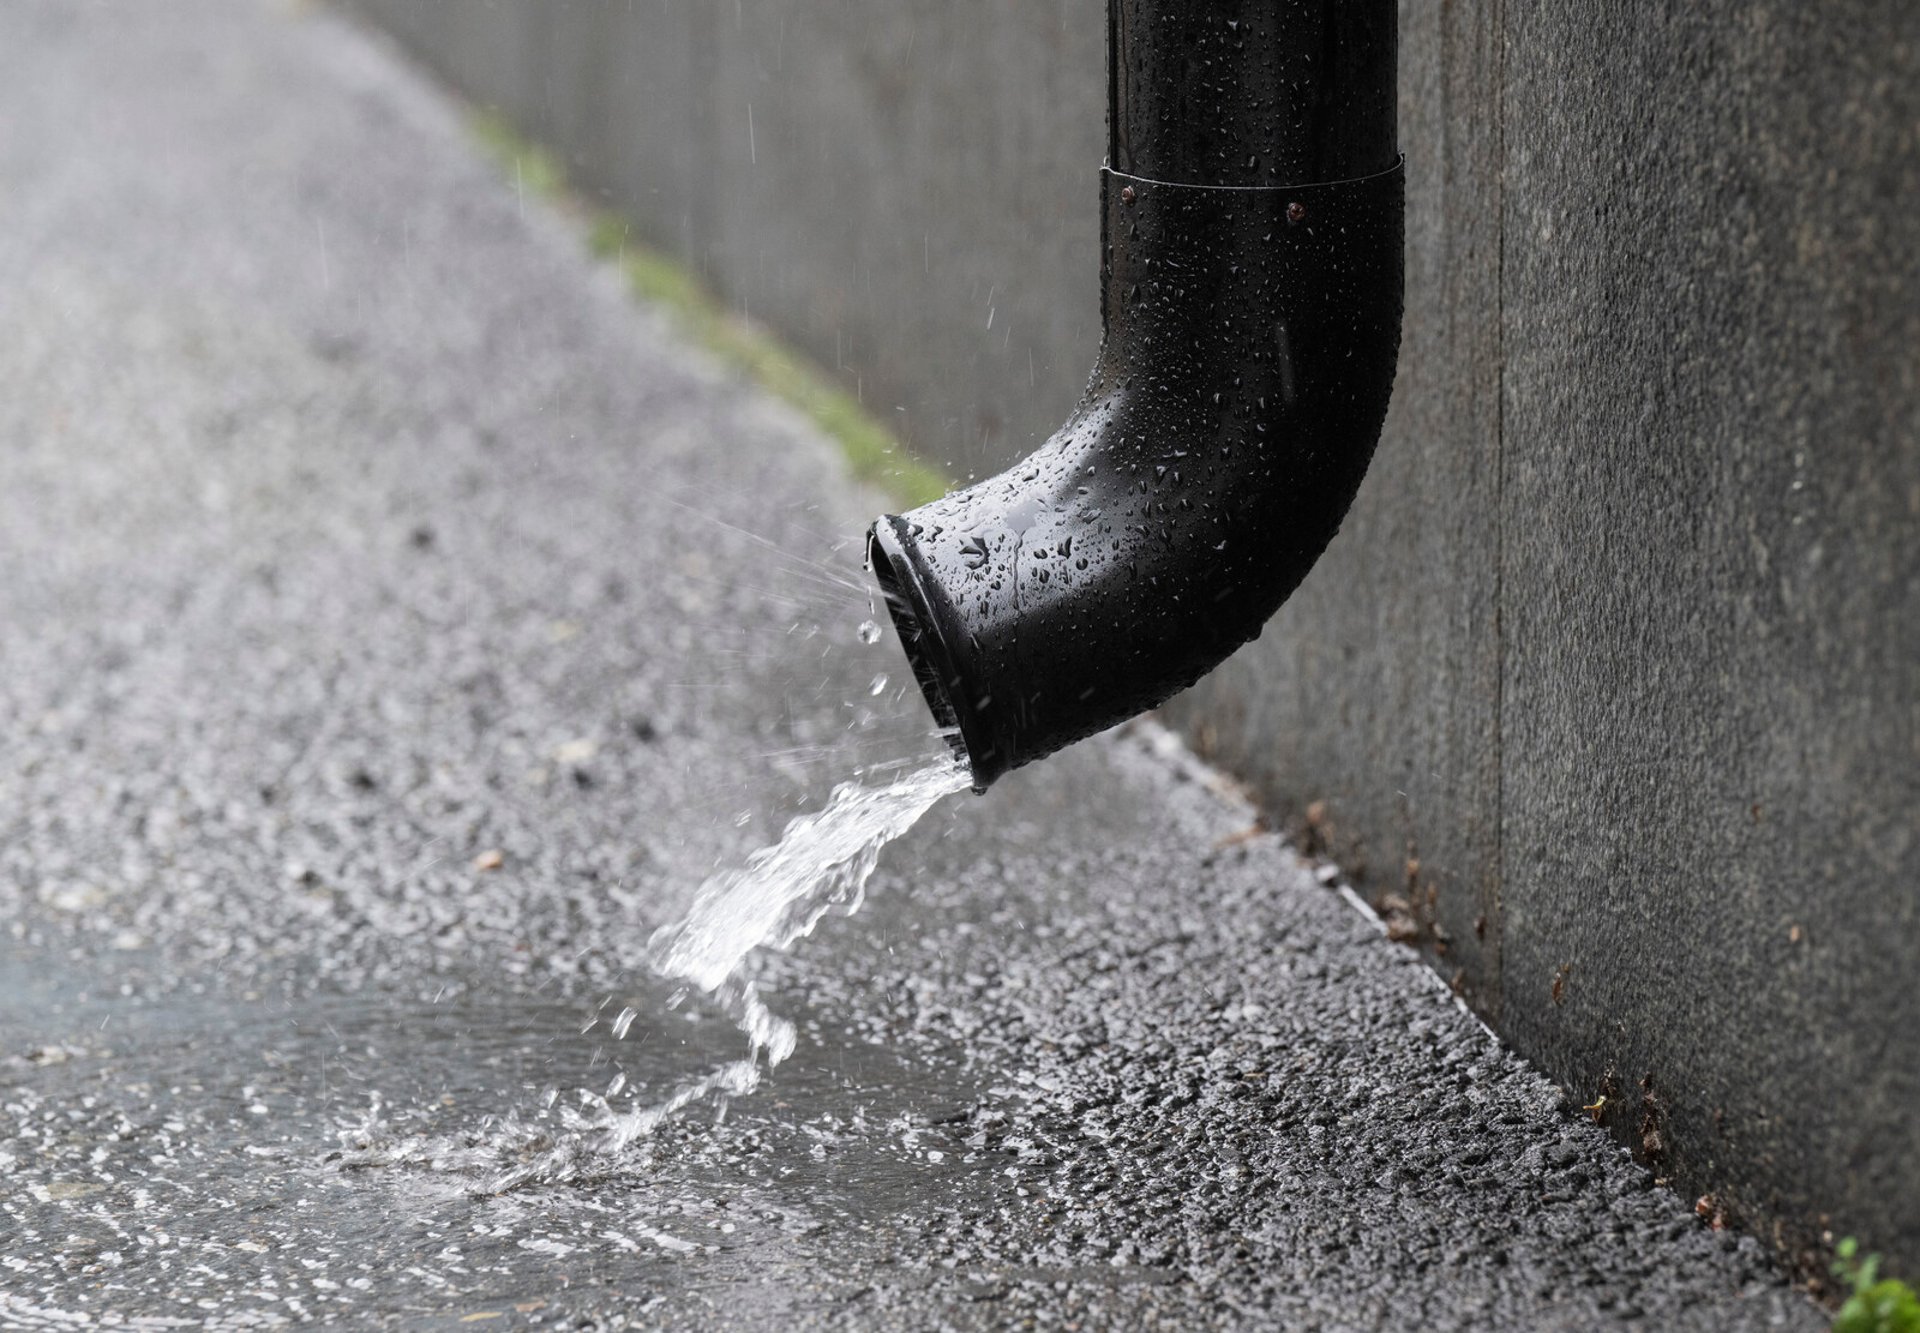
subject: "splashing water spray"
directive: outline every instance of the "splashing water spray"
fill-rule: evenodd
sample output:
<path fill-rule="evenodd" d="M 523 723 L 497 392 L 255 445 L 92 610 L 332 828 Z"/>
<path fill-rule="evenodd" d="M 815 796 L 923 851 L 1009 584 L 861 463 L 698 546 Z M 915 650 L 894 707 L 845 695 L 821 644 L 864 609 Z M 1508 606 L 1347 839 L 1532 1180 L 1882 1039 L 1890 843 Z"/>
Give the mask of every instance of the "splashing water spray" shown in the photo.
<path fill-rule="evenodd" d="M 1250 0 L 1109 0 L 1109 144 L 1102 180 L 1102 348 L 1081 407 L 1044 446 L 1006 472 L 871 528 L 867 554 L 914 677 L 951 751 L 885 786 L 842 783 L 821 812 L 792 820 L 779 842 L 704 883 L 687 918 L 652 937 L 647 961 L 664 978 L 713 997 L 749 1037 L 749 1053 L 642 1111 L 598 1116 L 599 1150 L 619 1149 L 699 1097 L 745 1093 L 795 1048 L 794 1027 L 770 1012 L 742 965 L 754 947 L 784 947 L 810 932 L 831 907 L 856 908 L 881 849 L 949 792 L 986 789 L 1007 772 L 1158 705 L 1257 635 L 1335 535 L 1370 462 L 1392 390 L 1402 309 L 1403 172 L 1395 141 L 1396 7 L 1388 0 L 1275 6 Z M 1190 115 L 1196 51 L 1218 101 L 1218 115 Z M 509 1178 L 552 1177 L 552 1161 Z"/>

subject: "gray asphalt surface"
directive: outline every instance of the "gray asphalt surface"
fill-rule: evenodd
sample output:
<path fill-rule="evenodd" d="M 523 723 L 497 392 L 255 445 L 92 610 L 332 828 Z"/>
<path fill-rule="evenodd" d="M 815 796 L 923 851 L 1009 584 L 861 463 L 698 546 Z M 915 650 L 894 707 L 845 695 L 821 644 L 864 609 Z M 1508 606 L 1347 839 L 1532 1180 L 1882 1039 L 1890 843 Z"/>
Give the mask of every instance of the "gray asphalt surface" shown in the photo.
<path fill-rule="evenodd" d="M 915 701 L 868 685 L 898 650 L 859 643 L 858 532 L 879 507 L 799 419 L 708 364 L 589 260 L 576 228 L 481 158 L 453 105 L 373 38 L 323 11 L 262 3 L 101 6 L 13 0 L 0 7 L 0 608 L 0 1324 L 677 1327 L 1816 1328 L 1821 1318 L 1747 1239 L 1712 1231 L 1457 1007 L 1429 973 L 1273 837 L 1227 787 L 1150 726 L 1103 738 L 939 810 L 886 855 L 866 906 L 759 970 L 801 1047 L 753 1096 L 699 1107 L 567 1182 L 491 1193 L 499 1168 L 566 1133 L 566 1109 L 623 1072 L 634 1105 L 740 1051 L 740 1037 L 698 1003 L 672 1010 L 635 963 L 712 867 L 745 854 L 857 765 L 925 745 Z M 608 1002 L 640 1013 L 625 1041 L 582 1021 Z"/>

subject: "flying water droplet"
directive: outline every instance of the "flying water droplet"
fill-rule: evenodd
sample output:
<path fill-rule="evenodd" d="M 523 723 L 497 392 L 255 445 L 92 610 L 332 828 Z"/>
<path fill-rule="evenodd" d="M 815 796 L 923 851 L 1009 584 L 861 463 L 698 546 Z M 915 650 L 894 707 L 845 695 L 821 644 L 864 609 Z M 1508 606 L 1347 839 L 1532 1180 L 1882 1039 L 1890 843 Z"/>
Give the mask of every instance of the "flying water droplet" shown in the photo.
<path fill-rule="evenodd" d="M 611 1025 L 611 1032 L 616 1040 L 624 1040 L 630 1031 L 638 1015 L 632 1007 L 623 1007 Z"/>
<path fill-rule="evenodd" d="M 879 696 L 885 689 L 889 680 L 887 673 L 882 672 L 875 675 L 868 690 L 869 696 Z"/>
<path fill-rule="evenodd" d="M 858 634 L 862 643 L 870 645 L 877 643 L 883 634 L 877 621 L 870 619 L 859 625 Z"/>

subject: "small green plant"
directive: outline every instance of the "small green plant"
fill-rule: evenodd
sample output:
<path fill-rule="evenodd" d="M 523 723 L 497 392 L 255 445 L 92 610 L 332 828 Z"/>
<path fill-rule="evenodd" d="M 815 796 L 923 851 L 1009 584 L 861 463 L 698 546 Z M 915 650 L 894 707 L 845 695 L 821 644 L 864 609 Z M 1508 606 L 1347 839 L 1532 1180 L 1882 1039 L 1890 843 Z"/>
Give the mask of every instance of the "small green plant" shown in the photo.
<path fill-rule="evenodd" d="M 1857 1239 L 1849 1236 L 1838 1243 L 1833 1273 L 1851 1289 L 1851 1294 L 1842 1306 L 1831 1326 L 1835 1333 L 1920 1333 L 1920 1297 L 1903 1281 L 1879 1278 L 1880 1255 L 1875 1254 L 1859 1257 Z"/>
<path fill-rule="evenodd" d="M 557 203 L 587 220 L 589 244 L 595 255 L 618 266 L 635 296 L 665 309 L 685 334 L 723 361 L 800 410 L 839 447 L 855 477 L 887 490 L 903 507 L 914 507 L 946 494 L 950 483 L 939 471 L 912 458 L 852 394 L 760 326 L 732 312 L 689 271 L 665 255 L 635 240 L 625 219 L 567 192 L 565 169 L 557 155 L 525 139 L 499 115 L 482 111 L 472 118 L 473 132 L 522 192 Z"/>

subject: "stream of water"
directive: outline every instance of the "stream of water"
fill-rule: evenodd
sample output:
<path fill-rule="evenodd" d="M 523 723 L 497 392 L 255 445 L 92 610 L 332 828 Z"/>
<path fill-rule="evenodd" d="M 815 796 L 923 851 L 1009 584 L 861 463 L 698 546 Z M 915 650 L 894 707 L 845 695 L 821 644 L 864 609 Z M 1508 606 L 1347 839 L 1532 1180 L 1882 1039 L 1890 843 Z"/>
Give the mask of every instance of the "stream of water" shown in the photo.
<path fill-rule="evenodd" d="M 830 910 L 856 911 L 884 846 L 906 832 L 938 801 L 969 786 L 969 773 L 944 744 L 941 753 L 888 782 L 873 784 L 864 775 L 837 785 L 823 810 L 792 819 L 778 841 L 751 854 L 741 866 L 716 873 L 701 886 L 685 918 L 654 932 L 646 961 L 657 975 L 680 985 L 669 1003 L 677 1005 L 695 991 L 711 998 L 748 1038 L 747 1053 L 677 1087 L 665 1097 L 641 1108 L 616 1110 L 606 1096 L 582 1090 L 577 1105 L 558 1108 L 562 1131 L 541 1144 L 521 1143 L 518 1163 L 494 1180 L 494 1190 L 579 1178 L 588 1163 L 615 1153 L 653 1132 L 664 1120 L 701 1099 L 751 1093 L 765 1072 L 792 1054 L 796 1039 L 793 1024 L 770 1011 L 745 967 L 757 947 L 784 949 L 810 933 Z M 613 1036 L 623 1038 L 635 1015 L 624 1009 L 612 1021 Z"/>
<path fill-rule="evenodd" d="M 882 847 L 908 830 L 936 801 L 969 785 L 966 770 L 949 754 L 943 754 L 885 786 L 869 786 L 856 779 L 837 786 L 824 810 L 791 820 L 778 842 L 751 854 L 744 866 L 715 875 L 702 886 L 686 919 L 656 931 L 649 944 L 649 964 L 657 974 L 722 998 L 750 1040 L 753 1051 L 776 1065 L 793 1051 L 792 1026 L 769 1012 L 740 970 L 749 952 L 759 946 L 783 949 L 810 933 L 829 909 L 856 910 Z"/>

